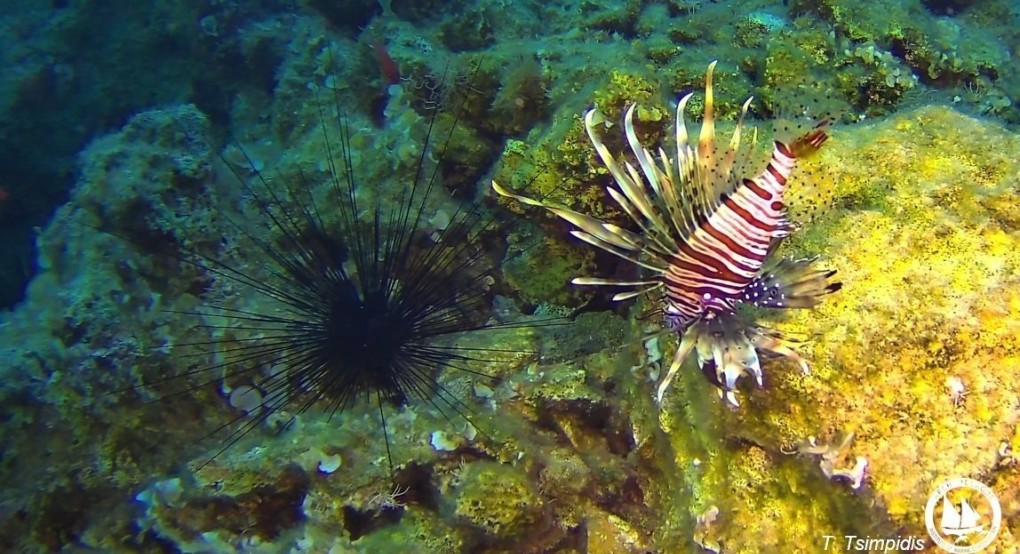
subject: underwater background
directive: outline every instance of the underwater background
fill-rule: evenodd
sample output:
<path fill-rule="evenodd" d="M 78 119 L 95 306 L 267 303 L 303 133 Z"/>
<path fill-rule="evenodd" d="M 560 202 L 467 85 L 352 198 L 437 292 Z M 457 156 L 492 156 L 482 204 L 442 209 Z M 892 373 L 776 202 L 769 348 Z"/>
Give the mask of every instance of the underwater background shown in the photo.
<path fill-rule="evenodd" d="M 925 530 L 925 507 L 937 485 L 965 476 L 990 486 L 1001 505 L 1001 528 L 986 552 L 1020 552 L 1020 304 L 1020 4 L 1009 0 L 566 1 L 286 1 L 105 2 L 8 0 L 3 4 L 0 97 L 0 285 L 0 418 L 0 550 L 7 552 L 810 552 L 854 550 L 844 537 L 909 538 L 894 549 L 940 552 Z M 337 101 L 351 130 L 351 168 L 381 203 L 400 203 L 400 188 L 424 164 L 439 167 L 441 188 L 422 211 L 420 233 L 442 232 L 461 205 L 492 213 L 497 240 L 486 241 L 487 254 L 499 260 L 485 317 L 516 325 L 463 338 L 460 344 L 486 352 L 471 368 L 486 379 L 445 371 L 437 378 L 463 402 L 471 421 L 424 401 L 389 410 L 384 434 L 377 405 L 364 401 L 333 415 L 326 406 L 268 418 L 225 450 L 214 429 L 244 423 L 244 401 L 231 394 L 240 384 L 200 378 L 174 397 L 149 383 L 219 361 L 231 331 L 201 326 L 195 311 L 212 301 L 254 311 L 260 299 L 166 253 L 171 236 L 195 252 L 218 252 L 255 276 L 265 262 L 232 243 L 226 217 L 260 216 L 237 181 L 264 174 L 283 180 L 327 170 L 322 107 Z M 784 358 L 764 360 L 765 386 L 740 385 L 741 407 L 728 408 L 694 364 L 684 367 L 660 405 L 653 393 L 677 346 L 644 301 L 616 303 L 599 290 L 569 284 L 574 276 L 619 274 L 619 264 L 570 236 L 568 227 L 540 211 L 494 197 L 489 181 L 598 217 L 620 218 L 580 116 L 593 104 L 615 120 L 634 101 L 651 142 L 668 134 L 678 93 L 702 90 L 706 66 L 714 59 L 718 126 L 731 129 L 744 99 L 755 96 L 749 116 L 761 128 L 796 102 L 800 90 L 822 91 L 820 110 L 835 116 L 831 139 L 791 185 L 790 211 L 799 229 L 781 247 L 793 257 L 817 256 L 837 271 L 844 288 L 818 306 L 769 320 L 776 328 L 808 338 L 799 350 L 812 366 L 808 375 Z M 459 118 L 437 158 L 428 125 L 435 110 Z M 450 89 L 469 98 L 451 107 Z"/>

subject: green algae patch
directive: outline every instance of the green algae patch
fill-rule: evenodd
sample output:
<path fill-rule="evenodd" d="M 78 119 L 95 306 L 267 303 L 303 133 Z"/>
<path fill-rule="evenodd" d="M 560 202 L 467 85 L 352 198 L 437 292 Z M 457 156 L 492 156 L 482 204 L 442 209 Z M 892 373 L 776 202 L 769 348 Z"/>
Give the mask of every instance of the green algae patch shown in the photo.
<path fill-rule="evenodd" d="M 570 285 L 570 281 L 576 277 L 590 274 L 591 268 L 594 264 L 595 255 L 593 251 L 579 248 L 560 238 L 549 236 L 532 240 L 531 245 L 524 245 L 502 264 L 501 271 L 508 284 L 518 291 L 524 301 L 534 304 L 547 303 L 568 306 L 581 305 L 591 297 L 591 290 Z"/>

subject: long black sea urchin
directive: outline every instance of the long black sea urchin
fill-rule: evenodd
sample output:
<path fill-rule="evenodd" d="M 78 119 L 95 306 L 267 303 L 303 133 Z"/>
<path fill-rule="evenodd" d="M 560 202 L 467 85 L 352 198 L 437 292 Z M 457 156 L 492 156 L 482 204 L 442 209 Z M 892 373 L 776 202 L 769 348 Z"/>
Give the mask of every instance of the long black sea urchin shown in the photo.
<path fill-rule="evenodd" d="M 215 340 L 197 345 L 203 354 L 217 348 L 223 361 L 188 371 L 188 375 L 223 372 L 208 381 L 249 379 L 262 396 L 251 417 L 240 416 L 223 427 L 236 426 L 214 458 L 280 411 L 297 414 L 322 403 L 331 417 L 363 399 L 377 404 L 391 468 L 393 464 L 385 421 L 385 404 L 400 405 L 415 398 L 433 405 L 446 416 L 468 417 L 466 405 L 436 379 L 445 367 L 488 377 L 470 366 L 487 349 L 459 347 L 450 340 L 462 333 L 511 326 L 487 322 L 487 279 L 493 267 L 480 244 L 490 221 L 463 204 L 449 219 L 449 224 L 426 237 L 424 212 L 439 183 L 440 168 L 460 115 L 441 134 L 438 130 L 439 110 L 432 110 L 412 179 L 396 184 L 399 200 L 394 208 L 386 208 L 380 199 L 393 183 L 360 182 L 356 173 L 350 127 L 337 102 L 336 118 L 319 113 L 325 147 L 323 155 L 330 188 L 328 206 L 315 201 L 317 183 L 303 173 L 292 183 L 282 183 L 256 169 L 257 165 L 245 154 L 246 167 L 227 164 L 270 230 L 227 218 L 243 240 L 253 244 L 252 255 L 266 260 L 266 279 L 224 259 L 191 253 L 185 257 L 188 262 L 261 298 L 258 309 L 236 309 L 213 303 L 193 315 L 229 317 L 231 324 L 206 326 L 224 332 L 248 331 L 249 338 Z M 365 207 L 359 199 L 364 187 L 373 187 L 376 201 Z"/>

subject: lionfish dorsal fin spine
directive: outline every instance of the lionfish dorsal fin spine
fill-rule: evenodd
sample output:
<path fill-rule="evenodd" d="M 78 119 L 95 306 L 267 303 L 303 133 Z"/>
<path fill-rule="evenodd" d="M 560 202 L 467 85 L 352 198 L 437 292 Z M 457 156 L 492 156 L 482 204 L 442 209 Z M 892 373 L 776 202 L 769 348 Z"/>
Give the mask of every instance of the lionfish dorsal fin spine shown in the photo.
<path fill-rule="evenodd" d="M 675 137 L 678 154 L 678 165 L 683 165 L 687 156 L 687 147 L 689 143 L 689 137 L 684 116 L 687 105 L 694 93 L 690 92 L 681 97 L 677 105 L 675 118 L 677 123 L 675 127 Z"/>
<path fill-rule="evenodd" d="M 685 165 L 676 169 L 680 172 L 679 180 L 674 183 L 675 190 L 674 193 L 681 201 L 680 205 L 684 218 L 684 223 L 689 229 L 688 234 L 692 233 L 698 228 L 699 222 L 699 214 L 701 209 L 698 198 L 694 195 L 694 190 L 691 184 L 697 171 L 692 158 L 688 158 Z"/>
<path fill-rule="evenodd" d="M 702 124 L 699 137 L 698 152 L 703 164 L 703 167 L 706 171 L 714 165 L 715 161 L 715 139 L 713 73 L 718 61 L 713 60 L 709 65 L 706 73 L 705 86 L 705 97 Z"/>
<path fill-rule="evenodd" d="M 612 187 L 607 187 L 609 194 L 624 210 L 628 215 L 639 227 L 644 234 L 653 241 L 647 245 L 654 249 L 656 253 L 663 254 L 668 254 L 670 249 L 664 239 L 668 239 L 668 234 L 664 237 L 648 228 L 648 227 L 642 220 L 631 204 L 622 193 Z"/>
<path fill-rule="evenodd" d="M 633 115 L 637 104 L 633 104 L 626 110 L 625 121 L 625 131 L 628 142 L 651 188 L 657 195 L 661 196 L 662 192 L 661 180 L 664 175 L 653 162 L 649 153 L 638 141 L 633 124 Z M 656 229 L 668 236 L 669 228 L 656 212 L 649 210 L 646 216 Z M 632 169 L 631 174 L 637 184 L 642 182 L 640 178 Z"/>
<path fill-rule="evenodd" d="M 592 277 L 577 277 L 571 280 L 572 284 L 584 285 L 607 286 L 648 286 L 655 288 L 661 286 L 661 282 L 657 280 L 626 280 Z"/>
<path fill-rule="evenodd" d="M 585 126 L 589 137 L 607 168 L 613 176 L 620 190 L 633 208 L 641 215 L 637 218 L 635 213 L 628 211 L 628 215 L 646 231 L 647 227 L 643 225 L 642 218 L 650 223 L 653 228 L 662 228 L 661 220 L 654 209 L 652 200 L 646 193 L 644 182 L 633 166 L 629 162 L 625 162 L 623 169 L 602 142 L 594 128 L 596 119 L 594 109 L 585 116 Z M 630 118 L 628 116 L 628 137 L 634 137 L 632 147 L 636 144 L 636 140 Z M 638 144 L 634 153 L 640 157 L 640 145 Z"/>
<path fill-rule="evenodd" d="M 754 97 L 752 96 L 746 99 L 742 106 L 737 125 L 730 142 L 730 150 L 735 153 L 739 149 L 741 134 L 745 117 L 749 109 L 749 107 Z"/>
<path fill-rule="evenodd" d="M 650 183 L 654 184 L 656 175 L 652 168 L 652 164 L 648 158 L 647 153 L 638 140 L 636 134 L 633 124 L 633 117 L 637 104 L 631 104 L 627 109 L 625 115 L 625 131 L 626 137 L 630 146 Z"/>
<path fill-rule="evenodd" d="M 739 181 L 734 175 L 734 169 L 738 156 L 741 151 L 741 142 L 744 119 L 751 103 L 753 99 L 753 96 L 745 100 L 740 113 L 736 127 L 731 138 L 730 143 L 723 161 L 720 167 L 720 177 L 725 179 L 727 186 L 725 193 L 729 193 L 739 185 Z"/>
<path fill-rule="evenodd" d="M 674 185 L 679 203 L 683 209 L 684 219 L 689 229 L 685 236 L 692 234 L 715 208 L 713 196 L 705 187 L 704 171 L 699 151 L 690 145 L 690 136 L 686 126 L 685 113 L 687 104 L 693 96 L 693 92 L 682 96 L 677 105 L 675 130 L 677 155 L 676 164 L 677 180 Z"/>
<path fill-rule="evenodd" d="M 665 169 L 660 184 L 660 193 L 663 198 L 668 217 L 679 237 L 687 237 L 693 230 L 690 226 L 676 192 L 675 183 L 678 178 L 678 173 L 674 166 L 668 158 L 664 150 L 660 147 L 658 152 L 661 165 Z"/>
<path fill-rule="evenodd" d="M 609 243 L 603 242 L 598 238 L 588 233 L 577 230 L 573 230 L 569 233 L 578 239 L 609 253 L 631 262 L 636 265 L 654 272 L 657 274 L 661 274 L 665 272 L 664 268 L 655 266 L 645 262 L 640 259 L 638 254 L 631 254 L 625 250 L 616 247 Z"/>

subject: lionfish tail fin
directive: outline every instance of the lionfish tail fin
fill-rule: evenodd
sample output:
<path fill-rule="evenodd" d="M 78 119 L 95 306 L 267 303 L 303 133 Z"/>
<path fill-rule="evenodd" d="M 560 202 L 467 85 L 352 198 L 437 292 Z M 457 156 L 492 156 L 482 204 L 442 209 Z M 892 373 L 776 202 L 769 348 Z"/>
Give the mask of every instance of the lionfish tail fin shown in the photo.
<path fill-rule="evenodd" d="M 837 271 L 829 269 L 821 269 L 815 266 L 815 258 L 794 260 L 783 259 L 754 279 L 745 290 L 743 300 L 749 303 L 760 307 L 781 309 L 792 308 L 810 308 L 820 303 L 825 296 L 841 289 L 842 283 L 832 279 Z"/>
<path fill-rule="evenodd" d="M 830 136 L 832 123 L 843 120 L 845 115 L 832 99 L 833 91 L 824 79 L 813 79 L 809 78 L 805 81 L 793 81 L 780 85 L 774 96 L 770 106 L 774 115 L 772 128 L 774 139 L 787 146 L 795 159 L 813 155 Z"/>

